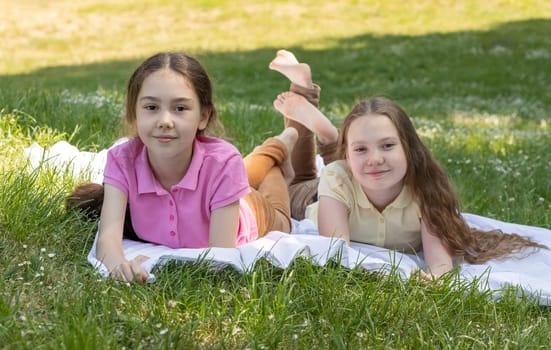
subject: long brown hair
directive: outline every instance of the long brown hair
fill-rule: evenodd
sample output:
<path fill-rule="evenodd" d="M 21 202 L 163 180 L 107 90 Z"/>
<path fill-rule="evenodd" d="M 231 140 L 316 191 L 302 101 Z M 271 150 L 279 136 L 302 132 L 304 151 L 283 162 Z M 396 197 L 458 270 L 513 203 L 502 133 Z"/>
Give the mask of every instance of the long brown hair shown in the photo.
<path fill-rule="evenodd" d="M 340 159 L 346 159 L 347 135 L 351 124 L 355 119 L 372 115 L 384 115 L 388 117 L 396 128 L 407 159 L 407 169 L 404 182 L 412 191 L 418 202 L 423 219 L 429 230 L 439 238 L 452 255 L 460 257 L 471 263 L 482 263 L 492 259 L 503 257 L 517 252 L 526 247 L 547 248 L 546 246 L 539 244 L 517 234 L 505 234 L 499 230 L 483 231 L 469 227 L 461 215 L 459 199 L 453 190 L 447 175 L 428 149 L 420 139 L 410 118 L 401 107 L 391 100 L 383 97 L 375 97 L 359 102 L 346 117 L 341 127 L 338 144 L 338 155 Z"/>

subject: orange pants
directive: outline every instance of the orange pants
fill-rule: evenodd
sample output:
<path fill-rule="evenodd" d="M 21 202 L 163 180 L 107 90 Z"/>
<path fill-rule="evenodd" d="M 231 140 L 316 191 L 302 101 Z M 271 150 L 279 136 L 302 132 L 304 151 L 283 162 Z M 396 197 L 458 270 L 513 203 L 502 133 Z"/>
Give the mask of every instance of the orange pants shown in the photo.
<path fill-rule="evenodd" d="M 253 152 L 246 156 L 244 160 L 246 170 L 252 192 L 244 198 L 255 213 L 259 233 L 259 237 L 273 230 L 285 232 L 291 232 L 291 217 L 299 220 L 303 219 L 306 207 L 317 200 L 317 187 L 319 182 L 316 165 L 316 153 L 318 149 L 326 165 L 336 159 L 337 142 L 325 145 L 316 142 L 314 133 L 298 122 L 285 118 L 285 127 L 294 127 L 298 132 L 299 136 L 291 155 L 291 162 L 296 175 L 287 189 L 281 166 L 288 156 L 288 152 L 283 142 L 275 138 L 268 138 L 262 145 L 255 148 Z M 292 84 L 289 90 L 303 96 L 317 108 L 321 89 L 316 85 L 311 89 Z"/>
<path fill-rule="evenodd" d="M 283 142 L 276 138 L 271 137 L 267 139 L 262 145 L 257 147 L 248 155 L 244 159 L 251 192 L 244 198 L 253 210 L 255 212 L 256 220 L 260 237 L 273 230 L 276 230 L 289 233 L 291 229 L 290 212 L 290 202 L 286 184 L 281 167 L 281 164 L 288 158 L 288 152 Z"/>

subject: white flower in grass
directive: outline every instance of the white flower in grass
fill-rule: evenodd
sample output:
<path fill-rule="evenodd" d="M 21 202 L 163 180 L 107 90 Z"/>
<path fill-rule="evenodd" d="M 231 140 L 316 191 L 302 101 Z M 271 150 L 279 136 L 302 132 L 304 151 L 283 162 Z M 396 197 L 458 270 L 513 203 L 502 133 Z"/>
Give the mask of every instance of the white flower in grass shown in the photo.
<path fill-rule="evenodd" d="M 550 52 L 545 49 L 537 49 L 533 50 L 530 50 L 526 52 L 525 57 L 528 59 L 537 59 L 541 58 L 546 59 L 551 58 L 551 52 Z"/>
<path fill-rule="evenodd" d="M 299 338 L 298 334 L 294 333 L 296 334 L 293 334 L 292 338 L 295 340 L 297 340 Z"/>
<path fill-rule="evenodd" d="M 539 197 L 538 200 L 538 202 L 542 203 L 546 200 L 542 197 Z"/>
<path fill-rule="evenodd" d="M 470 53 L 474 55 L 479 55 L 484 53 L 483 49 L 479 47 L 472 47 L 467 51 Z"/>
<path fill-rule="evenodd" d="M 163 328 L 165 329 L 160 330 L 159 334 L 162 335 L 166 334 L 168 332 L 168 328 Z"/>
<path fill-rule="evenodd" d="M 54 253 L 49 253 L 48 256 L 50 258 L 52 258 L 56 256 L 56 254 Z"/>
<path fill-rule="evenodd" d="M 489 53 L 495 55 L 508 54 L 511 52 L 510 49 L 507 48 L 500 45 L 495 45 L 491 50 L 490 48 Z"/>

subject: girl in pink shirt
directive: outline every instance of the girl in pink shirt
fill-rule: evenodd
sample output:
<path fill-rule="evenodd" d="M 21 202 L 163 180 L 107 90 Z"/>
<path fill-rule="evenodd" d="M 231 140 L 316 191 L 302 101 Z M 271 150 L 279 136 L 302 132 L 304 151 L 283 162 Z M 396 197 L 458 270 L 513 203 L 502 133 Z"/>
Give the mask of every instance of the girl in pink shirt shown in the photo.
<path fill-rule="evenodd" d="M 109 150 L 104 175 L 104 185 L 87 184 L 79 185 L 67 200 L 68 206 L 87 207 L 82 202 L 96 197 L 101 212 L 96 255 L 106 266 L 114 278 L 126 281 L 136 280 L 142 282 L 147 279 L 147 272 L 139 266 L 147 257 L 139 257 L 129 262 L 125 257 L 122 248 L 123 231 L 134 231 L 138 239 L 175 248 L 231 247 L 248 242 L 273 230 L 291 232 L 288 185 L 293 176 L 292 167 L 287 160 L 298 138 L 297 130 L 291 127 L 285 129 L 280 135 L 268 139 L 243 160 L 234 146 L 221 139 L 204 136 L 208 126 L 219 123 L 213 102 L 211 82 L 205 70 L 197 60 L 183 53 L 164 52 L 155 55 L 142 62 L 128 81 L 125 120 L 135 135 L 133 139 Z"/>

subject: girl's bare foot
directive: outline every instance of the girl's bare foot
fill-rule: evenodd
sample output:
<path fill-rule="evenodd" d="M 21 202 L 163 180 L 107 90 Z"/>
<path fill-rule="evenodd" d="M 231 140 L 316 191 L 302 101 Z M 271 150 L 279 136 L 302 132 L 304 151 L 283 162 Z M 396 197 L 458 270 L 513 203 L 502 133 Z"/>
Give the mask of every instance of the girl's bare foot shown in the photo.
<path fill-rule="evenodd" d="M 288 155 L 281 165 L 282 172 L 286 182 L 288 186 L 294 178 L 295 175 L 291 161 L 291 155 L 293 151 L 295 145 L 298 139 L 298 132 L 295 128 L 291 127 L 286 127 L 280 135 L 276 136 L 276 138 L 283 142 L 288 151 Z"/>
<path fill-rule="evenodd" d="M 298 64 L 299 62 L 292 52 L 291 52 L 287 50 L 281 49 L 277 51 L 276 56 L 272 62 L 271 64 L 276 62 L 277 60 L 277 63 L 288 64 Z"/>
<path fill-rule="evenodd" d="M 269 67 L 271 69 L 279 72 L 288 78 L 294 84 L 308 88 L 312 88 L 311 70 L 308 64 L 298 62 L 294 54 L 286 50 L 278 50 L 275 58 L 270 62 Z"/>
<path fill-rule="evenodd" d="M 285 92 L 280 94 L 279 94 L 273 104 L 276 109 L 286 117 L 300 123 L 317 135 L 319 141 L 323 144 L 329 144 L 337 141 L 338 137 L 338 130 L 325 115 L 310 103 L 302 96 L 292 92 Z"/>

